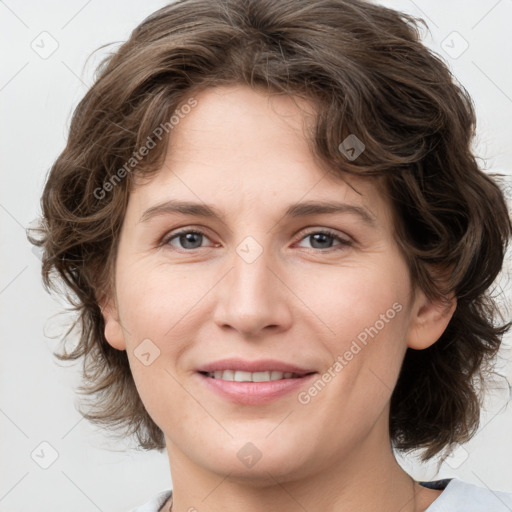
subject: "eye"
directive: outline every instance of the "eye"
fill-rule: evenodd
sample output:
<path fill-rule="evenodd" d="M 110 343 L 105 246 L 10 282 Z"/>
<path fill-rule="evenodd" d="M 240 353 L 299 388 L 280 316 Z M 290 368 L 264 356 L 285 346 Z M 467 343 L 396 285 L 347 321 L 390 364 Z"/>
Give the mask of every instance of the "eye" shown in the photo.
<path fill-rule="evenodd" d="M 202 247 L 202 242 L 208 238 L 202 231 L 196 230 L 187 229 L 171 235 L 164 240 L 164 245 L 168 244 L 178 249 L 187 250 L 191 250 L 198 249 Z M 177 247 L 176 244 L 177 243 L 182 245 Z M 174 243 L 172 242 L 177 241 Z"/>
<path fill-rule="evenodd" d="M 333 241 L 337 241 L 339 243 L 335 245 L 334 244 L 334 248 L 342 249 L 353 244 L 351 241 L 341 237 L 336 232 L 326 229 L 321 229 L 323 230 L 310 231 L 307 233 L 302 235 L 301 241 L 309 239 L 313 249 L 327 250 L 333 248 Z"/>
<path fill-rule="evenodd" d="M 302 238 L 298 239 L 301 241 L 309 239 L 312 249 L 316 249 L 325 251 L 331 249 L 336 250 L 337 247 L 340 251 L 344 248 L 352 245 L 351 241 L 342 237 L 335 232 L 327 229 L 316 229 L 302 234 Z M 169 245 L 178 250 L 191 251 L 204 247 L 203 242 L 209 239 L 203 231 L 189 228 L 173 233 L 163 240 L 163 245 Z"/>

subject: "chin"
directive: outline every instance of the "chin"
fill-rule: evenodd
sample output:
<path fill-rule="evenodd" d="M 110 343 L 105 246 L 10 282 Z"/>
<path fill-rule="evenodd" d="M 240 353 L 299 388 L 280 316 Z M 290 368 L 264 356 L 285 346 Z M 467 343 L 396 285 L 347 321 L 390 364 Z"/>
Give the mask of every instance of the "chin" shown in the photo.
<path fill-rule="evenodd" d="M 248 437 L 244 436 L 243 441 L 239 438 L 234 439 L 217 450 L 209 451 L 210 459 L 202 461 L 202 465 L 211 471 L 223 476 L 229 474 L 229 480 L 257 487 L 265 487 L 307 476 L 315 465 L 314 457 L 298 451 L 298 447 L 305 443 L 291 443 L 284 445 L 281 441 L 275 442 L 263 436 L 253 442 L 247 441 Z"/>

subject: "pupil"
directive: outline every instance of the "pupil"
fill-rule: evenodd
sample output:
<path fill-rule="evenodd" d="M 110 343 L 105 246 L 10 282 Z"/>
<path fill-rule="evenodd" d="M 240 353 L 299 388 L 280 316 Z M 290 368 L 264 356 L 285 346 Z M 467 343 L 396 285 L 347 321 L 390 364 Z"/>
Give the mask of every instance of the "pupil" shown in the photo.
<path fill-rule="evenodd" d="M 333 238 L 329 235 L 320 233 L 316 233 L 318 234 L 310 235 L 313 237 L 313 241 L 312 245 L 315 249 L 319 247 L 315 247 L 315 242 L 320 242 L 320 246 L 319 248 L 324 248 L 326 247 L 321 245 L 321 244 L 326 242 L 326 239 L 328 242 L 328 239 Z M 332 245 L 328 243 L 327 246 L 329 247 Z M 317 237 L 321 237 L 319 241 Z"/>
<path fill-rule="evenodd" d="M 180 243 L 181 241 L 183 247 L 192 249 L 200 247 L 201 246 L 200 242 L 198 247 L 194 246 L 194 243 L 197 243 L 197 240 L 201 235 L 197 233 L 186 233 L 186 234 L 180 236 Z"/>

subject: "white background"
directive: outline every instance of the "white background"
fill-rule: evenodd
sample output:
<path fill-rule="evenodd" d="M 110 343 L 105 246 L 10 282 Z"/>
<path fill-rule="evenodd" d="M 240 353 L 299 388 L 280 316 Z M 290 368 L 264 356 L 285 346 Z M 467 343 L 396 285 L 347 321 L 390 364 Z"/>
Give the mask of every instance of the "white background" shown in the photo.
<path fill-rule="evenodd" d="M 39 199 L 48 169 L 63 148 L 72 110 L 91 84 L 95 65 L 108 49 L 99 51 L 85 64 L 92 52 L 104 44 L 124 40 L 140 21 L 167 2 L 151 0 L 145 2 L 84 0 L 34 2 L 0 1 L 0 29 L 3 58 L 0 70 L 1 138 L 0 218 L 2 253 L 0 279 L 1 350 L 0 365 L 0 512 L 20 510 L 126 512 L 158 491 L 172 487 L 166 453 L 136 451 L 127 444 L 113 441 L 83 420 L 76 410 L 74 389 L 79 383 L 79 366 L 59 367 L 52 355 L 59 342 L 62 305 L 43 291 L 40 278 L 40 260 L 25 238 L 25 230 L 39 214 Z M 425 42 L 447 61 L 458 79 L 474 98 L 479 119 L 476 150 L 486 168 L 508 172 L 512 169 L 512 39 L 510 35 L 512 0 L 450 1 L 401 0 L 385 4 L 425 18 L 432 34 L 425 34 Z M 431 479 L 455 476 L 477 485 L 512 492 L 512 409 L 504 382 L 512 382 L 512 355 L 503 350 L 502 386 L 489 401 L 479 433 L 436 473 L 434 464 L 423 466 L 410 460 L 402 463 L 417 479 Z M 59 44 L 53 54 L 43 59 L 32 47 L 47 51 Z M 39 464 L 50 463 L 54 449 L 58 458 L 45 470 Z M 508 193 L 512 198 L 512 182 L 509 178 Z M 509 257 L 508 276 L 512 276 Z M 507 296 L 510 307 L 510 287 Z"/>

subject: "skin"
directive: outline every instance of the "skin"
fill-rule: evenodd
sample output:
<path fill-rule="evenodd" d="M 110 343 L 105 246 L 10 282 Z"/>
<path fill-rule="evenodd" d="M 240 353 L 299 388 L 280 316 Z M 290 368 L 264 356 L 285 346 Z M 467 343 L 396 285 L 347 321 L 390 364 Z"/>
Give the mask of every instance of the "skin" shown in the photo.
<path fill-rule="evenodd" d="M 148 182 L 138 185 L 131 194 L 120 238 L 115 273 L 115 292 L 103 304 L 106 339 L 117 350 L 126 350 L 137 388 L 148 412 L 165 434 L 173 482 L 174 511 L 268 511 L 392 511 L 423 511 L 442 493 L 419 486 L 398 465 L 391 450 L 388 427 L 389 403 L 407 347 L 421 350 L 435 343 L 447 326 L 455 308 L 455 299 L 449 309 L 428 300 L 419 289 L 414 293 L 405 262 L 394 239 L 390 205 L 372 179 L 349 178 L 359 194 L 343 180 L 329 176 L 308 147 L 304 129 L 312 120 L 313 106 L 296 98 L 266 95 L 244 86 L 210 88 L 194 95 L 198 103 L 172 130 L 165 164 Z M 396 302 L 403 307 L 365 347 L 307 404 L 300 403 L 295 392 L 263 405 L 236 405 L 208 390 L 195 371 L 202 364 L 228 357 L 249 359 L 274 358 L 324 373 L 364 329 L 375 324 Z M 282 217 L 287 206 L 295 202 L 332 199 L 365 208 L 374 220 L 372 226 L 353 213 L 331 213 L 295 218 Z M 139 220 L 149 208 L 171 199 L 207 203 L 223 211 L 224 220 L 164 212 L 145 221 Z M 257 241 L 263 253 L 249 264 L 235 249 L 248 235 Z M 249 469 L 236 455 L 250 441 L 261 453 L 261 459 Z M 134 355 L 145 338 L 161 352 L 148 366 Z M 200 229 L 204 234 L 187 246 L 183 238 L 171 236 L 181 228 Z M 328 228 L 351 245 L 311 236 Z"/>

